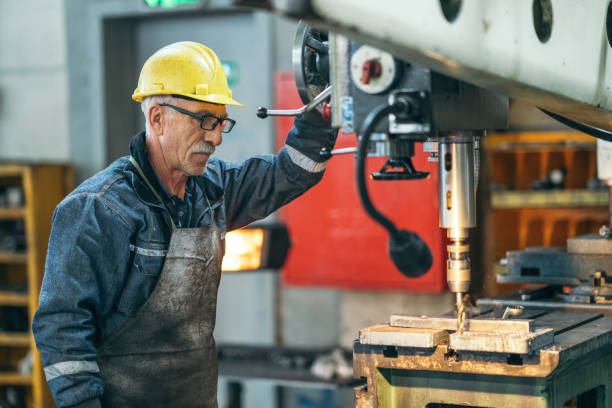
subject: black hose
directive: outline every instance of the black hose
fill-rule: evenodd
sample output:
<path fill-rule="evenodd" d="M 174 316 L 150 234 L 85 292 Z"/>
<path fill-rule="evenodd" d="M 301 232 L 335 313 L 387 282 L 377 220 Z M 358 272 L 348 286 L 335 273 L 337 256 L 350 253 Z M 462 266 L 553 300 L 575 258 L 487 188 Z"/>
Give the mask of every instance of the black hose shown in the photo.
<path fill-rule="evenodd" d="M 379 105 L 371 111 L 363 122 L 357 154 L 356 176 L 359 195 L 363 206 L 367 213 L 377 222 L 387 229 L 395 241 L 401 241 L 400 233 L 392 221 L 390 220 L 376 209 L 371 201 L 367 190 L 365 172 L 365 165 L 367 149 L 371 135 L 381 119 L 391 113 L 396 113 L 406 109 L 405 103 L 397 103 L 392 105 L 384 104 Z"/>
<path fill-rule="evenodd" d="M 565 125 L 574 129 L 605 141 L 612 142 L 612 132 L 607 131 L 602 129 L 585 124 L 546 110 L 539 108 L 538 109 L 548 116 L 556 120 Z"/>
<path fill-rule="evenodd" d="M 390 258 L 398 270 L 407 277 L 414 278 L 421 276 L 429 270 L 433 263 L 433 256 L 430 249 L 420 236 L 414 232 L 405 230 L 398 230 L 394 223 L 376 209 L 371 201 L 367 190 L 365 172 L 366 153 L 370 137 L 381 119 L 390 113 L 397 113 L 408 110 L 408 102 L 401 100 L 392 105 L 383 104 L 372 110 L 363 123 L 357 154 L 357 185 L 362 204 L 369 216 L 388 230 L 390 235 L 388 248 Z"/>

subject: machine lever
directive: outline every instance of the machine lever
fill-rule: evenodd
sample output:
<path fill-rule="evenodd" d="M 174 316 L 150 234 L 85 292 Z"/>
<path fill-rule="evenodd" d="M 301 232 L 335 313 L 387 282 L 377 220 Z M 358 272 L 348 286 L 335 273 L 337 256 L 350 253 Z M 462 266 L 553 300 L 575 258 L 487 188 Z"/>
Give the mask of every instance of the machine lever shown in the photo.
<path fill-rule="evenodd" d="M 331 96 L 332 91 L 332 87 L 331 85 L 327 87 L 310 102 L 298 109 L 292 110 L 273 110 L 263 107 L 259 107 L 257 112 L 257 116 L 262 119 L 263 119 L 269 116 L 297 116 L 308 112 L 316 108 L 320 104 L 324 102 L 327 98 Z"/>
<path fill-rule="evenodd" d="M 342 148 L 330 150 L 326 148 L 322 148 L 319 154 L 320 154 L 321 159 L 325 160 L 325 161 L 330 159 L 333 155 L 339 155 L 344 154 L 355 153 L 359 150 L 358 149 L 357 147 L 345 147 L 347 148 Z"/>

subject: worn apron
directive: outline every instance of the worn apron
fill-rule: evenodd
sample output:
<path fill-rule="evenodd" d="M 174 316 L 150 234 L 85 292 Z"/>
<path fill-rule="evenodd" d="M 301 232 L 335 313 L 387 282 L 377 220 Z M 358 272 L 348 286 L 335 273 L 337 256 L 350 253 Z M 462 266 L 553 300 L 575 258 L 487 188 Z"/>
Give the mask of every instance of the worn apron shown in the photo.
<path fill-rule="evenodd" d="M 156 287 L 146 302 L 130 320 L 104 341 L 98 349 L 98 362 L 105 387 L 102 402 L 103 407 L 121 408 L 126 407 L 217 407 L 217 356 L 213 333 L 215 323 L 217 294 L 220 278 L 220 268 L 222 257 L 220 234 L 215 225 L 210 203 L 211 227 L 178 229 L 174 227 L 165 261 Z M 137 163 L 132 159 L 141 176 L 159 200 L 163 203 L 144 175 Z"/>

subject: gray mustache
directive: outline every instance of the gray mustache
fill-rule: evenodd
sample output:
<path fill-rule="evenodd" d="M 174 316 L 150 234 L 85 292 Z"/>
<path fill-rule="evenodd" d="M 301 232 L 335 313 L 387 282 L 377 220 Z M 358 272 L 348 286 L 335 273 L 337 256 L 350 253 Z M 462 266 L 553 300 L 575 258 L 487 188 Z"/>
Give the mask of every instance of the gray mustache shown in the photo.
<path fill-rule="evenodd" d="M 201 153 L 210 154 L 214 153 L 215 149 L 214 145 L 208 142 L 204 142 L 199 144 L 194 148 L 193 153 Z"/>

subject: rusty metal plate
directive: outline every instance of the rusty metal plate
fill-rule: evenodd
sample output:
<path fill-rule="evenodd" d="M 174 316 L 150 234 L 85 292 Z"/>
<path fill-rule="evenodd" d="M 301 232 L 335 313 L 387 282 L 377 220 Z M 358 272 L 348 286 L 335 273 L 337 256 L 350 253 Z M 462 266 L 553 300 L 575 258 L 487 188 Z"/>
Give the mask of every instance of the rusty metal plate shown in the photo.
<path fill-rule="evenodd" d="M 466 319 L 466 330 L 478 332 L 493 333 L 528 333 L 533 331 L 534 321 L 530 319 Z M 457 319 L 453 317 L 432 317 L 423 315 L 393 314 L 390 318 L 389 326 L 429 329 L 446 330 L 457 331 Z"/>
<path fill-rule="evenodd" d="M 499 353 L 528 354 L 532 352 L 552 345 L 554 341 L 554 330 L 550 328 L 544 328 L 531 333 L 499 333 L 468 331 L 461 333 L 455 333 L 450 335 L 450 348 L 456 350 Z"/>
<path fill-rule="evenodd" d="M 373 326 L 360 330 L 359 337 L 360 344 L 408 347 L 425 348 L 432 348 L 444 343 L 448 343 L 449 335 L 447 331 L 438 329 L 393 327 L 386 324 L 382 324 Z"/>

